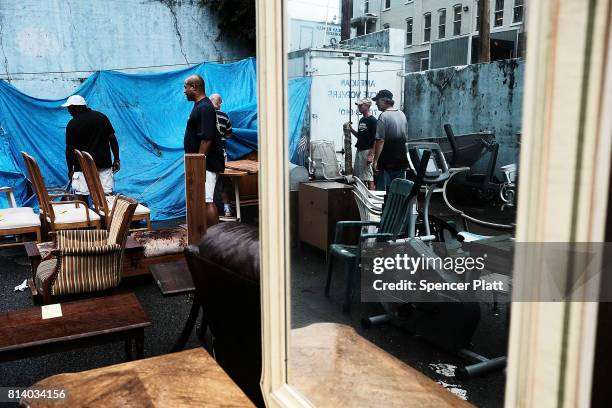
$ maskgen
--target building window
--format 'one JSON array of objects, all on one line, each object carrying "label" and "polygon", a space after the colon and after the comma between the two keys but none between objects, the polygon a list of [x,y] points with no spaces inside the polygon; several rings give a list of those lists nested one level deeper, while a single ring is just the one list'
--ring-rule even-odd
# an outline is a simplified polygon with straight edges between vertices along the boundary
[{"label": "building window", "polygon": [[420,71],[424,71],[429,69],[429,58],[421,58],[420,61]]},{"label": "building window", "polygon": [[524,0],[515,0],[514,4],[513,17],[513,22],[515,23],[524,21],[523,20]]},{"label": "building window", "polygon": [[407,46],[412,45],[413,24],[413,19],[411,18],[407,18],[406,21],[406,44]]},{"label": "building window", "polygon": [[369,0],[364,0],[364,14],[367,13],[369,13]]},{"label": "building window", "polygon": [[438,38],[441,39],[445,38],[446,15],[446,9],[441,9],[438,11],[439,15]]},{"label": "building window", "polygon": [[389,9],[391,6],[391,0],[385,0],[384,3],[384,9]]},{"label": "building window", "polygon": [[425,42],[429,42],[431,38],[431,13],[425,13],[424,16],[424,37],[423,41]]},{"label": "building window", "polygon": [[453,26],[453,35],[460,35],[461,33],[461,28],[462,10],[462,6],[463,5],[460,4],[453,6],[454,13]]},{"label": "building window", "polygon": [[502,26],[503,24],[504,1],[505,0],[496,0],[495,5],[494,22],[494,26],[497,27]]}]

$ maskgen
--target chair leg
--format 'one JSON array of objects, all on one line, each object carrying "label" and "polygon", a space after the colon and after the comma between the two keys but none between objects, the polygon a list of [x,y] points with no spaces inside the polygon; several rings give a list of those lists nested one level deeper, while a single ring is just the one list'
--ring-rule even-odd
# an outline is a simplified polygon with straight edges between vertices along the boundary
[{"label": "chair leg", "polygon": [[345,263],[345,285],[344,302],[342,306],[342,312],[348,314],[351,308],[351,301],[353,289],[354,279],[355,264],[355,260],[347,260]]},{"label": "chair leg", "polygon": [[327,255],[327,277],[325,289],[325,296],[329,298],[329,294],[331,279],[333,271],[333,256],[332,254],[328,252]]},{"label": "chair leg", "polygon": [[147,230],[151,230],[151,223],[150,216],[151,215],[147,214],[146,219]]},{"label": "chair leg", "polygon": [[38,228],[36,231],[36,241],[40,243],[42,240],[41,232],[41,228]]}]

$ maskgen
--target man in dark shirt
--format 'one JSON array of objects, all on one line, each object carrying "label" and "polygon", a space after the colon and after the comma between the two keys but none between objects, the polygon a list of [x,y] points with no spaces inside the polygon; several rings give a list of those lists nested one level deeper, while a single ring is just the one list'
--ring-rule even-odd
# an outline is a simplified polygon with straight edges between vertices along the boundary
[{"label": "man in dark shirt", "polygon": [[383,176],[377,179],[377,188],[380,190],[386,190],[390,185],[394,178],[406,178],[406,171],[409,166],[405,144],[408,141],[407,136],[407,120],[405,114],[401,111],[394,107],[393,94],[388,90],[380,90],[373,99],[381,113],[378,118],[375,147],[375,155],[373,163],[374,171],[381,171]]},{"label": "man in dark shirt", "polygon": [[184,145],[185,153],[198,153],[206,155],[206,170],[205,199],[207,210],[207,220],[209,226],[218,223],[218,212],[213,200],[217,174],[224,171],[225,165],[223,146],[215,109],[210,99],[206,97],[204,80],[198,75],[193,75],[184,80],[184,93],[189,101],[193,101],[194,105],[187,122],[184,138]]},{"label": "man in dark shirt", "polygon": [[355,146],[357,150],[354,162],[353,171],[355,176],[359,178],[368,185],[369,190],[375,190],[372,167],[372,163],[374,156],[374,145],[376,133],[377,119],[371,114],[370,109],[372,102],[369,98],[363,98],[355,102],[362,117],[359,122],[357,131],[352,128],[351,123],[346,123],[345,126],[349,127],[352,134],[357,137],[357,142]]},{"label": "man in dark shirt", "polygon": [[[216,111],[219,128],[223,145],[225,159],[227,160],[227,156],[226,147],[227,139],[233,137],[233,131],[231,122],[228,115],[224,112],[220,110],[223,102],[222,98],[220,94],[215,93],[210,95],[210,99]],[[223,204],[223,212],[225,217],[233,217],[229,195],[233,188],[231,180],[226,177],[221,177],[220,182],[221,197]]]},{"label": "man in dark shirt", "polygon": [[[84,175],[74,152],[75,149],[90,153],[98,169],[101,182],[106,194],[111,194],[114,187],[114,173],[120,170],[119,147],[114,130],[109,120],[103,113],[95,111],[87,107],[85,99],[79,95],[71,95],[62,106],[67,108],[73,118],[68,123],[66,129],[66,158],[68,170],[68,175],[74,193],[85,201],[89,192]],[[114,159],[111,158],[111,151]]]}]

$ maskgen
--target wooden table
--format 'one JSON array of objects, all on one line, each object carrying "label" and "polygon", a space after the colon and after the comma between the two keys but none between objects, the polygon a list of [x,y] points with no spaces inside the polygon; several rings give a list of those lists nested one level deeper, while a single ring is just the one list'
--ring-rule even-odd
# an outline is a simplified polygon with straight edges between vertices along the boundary
[{"label": "wooden table", "polygon": [[[241,211],[240,188],[240,179],[249,175],[249,173],[245,171],[242,171],[226,168],[223,173],[217,174],[221,177],[227,177],[231,179],[234,187],[234,191],[236,212],[236,221],[241,221]],[[227,221],[229,217],[220,217]]]},{"label": "wooden table", "polygon": [[[66,389],[67,399],[60,402],[62,406],[79,407],[196,407],[254,407],[251,401],[219,366],[209,354],[200,348],[82,372],[56,375],[37,382],[33,387],[45,389]],[[58,407],[57,402],[50,401],[21,399],[21,405],[32,407]]]},{"label": "wooden table", "polygon": [[[180,295],[195,292],[195,286],[186,260],[182,259],[181,261],[150,265],[149,269],[163,296],[169,296]],[[200,313],[201,305],[197,297],[198,296],[194,296],[188,316],[182,331],[172,349],[173,352],[183,350],[189,339],[197,321]],[[202,319],[202,330],[206,331],[206,322]]]},{"label": "wooden table", "polygon": [[341,324],[329,323],[318,323],[291,331],[289,365],[289,383],[299,391],[316,407],[419,407],[428,408],[473,407],[415,369],[407,365],[359,335],[353,328]]},{"label": "wooden table", "polygon": [[[184,259],[176,262],[164,263],[151,265],[149,268],[163,296],[170,296],[195,292],[195,287],[186,261]],[[201,304],[196,295],[193,300],[191,308],[187,319],[179,337],[172,349],[173,352],[183,350],[194,328],[201,308]],[[206,330],[206,323],[203,319],[202,324],[202,330]]]},{"label": "wooden table", "polygon": [[190,293],[195,291],[195,287],[186,261],[184,259],[179,261],[173,262],[154,264],[148,267],[163,296],[169,296]]},{"label": "wooden table", "polygon": [[127,360],[132,359],[132,341],[135,342],[137,358],[143,358],[144,328],[151,325],[136,296],[132,293],[65,303],[61,304],[63,316],[43,320],[40,307],[7,312],[0,314],[0,362],[14,360],[98,344],[125,341]]}]

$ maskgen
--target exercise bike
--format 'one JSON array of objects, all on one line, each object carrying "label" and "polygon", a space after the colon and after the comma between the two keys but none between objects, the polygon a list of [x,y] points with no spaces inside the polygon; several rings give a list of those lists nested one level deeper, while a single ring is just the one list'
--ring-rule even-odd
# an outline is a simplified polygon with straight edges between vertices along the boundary
[{"label": "exercise bike", "polygon": [[[395,303],[381,302],[386,313],[362,319],[361,323],[364,328],[386,323],[391,323],[425,339],[425,340],[465,359],[472,364],[459,368],[455,374],[460,378],[468,378],[504,368],[506,364],[506,357],[489,359],[470,350],[471,341],[480,321],[480,303],[472,301],[465,301],[461,293],[455,292],[445,292],[440,301],[432,302]],[[461,233],[456,231],[453,226],[438,218],[429,215],[429,204],[433,193],[439,191],[441,185],[447,181],[450,176],[444,155],[437,143],[406,143],[410,166],[413,176],[416,169],[423,166],[420,159],[424,158],[428,160],[425,173],[422,177],[422,184],[425,194],[423,210],[417,211],[417,194],[413,194],[409,205],[411,218],[408,224],[407,239],[403,240],[415,254],[422,254],[429,258],[440,257],[432,250],[432,242],[441,241],[441,237],[447,237],[456,242],[494,239],[494,238]],[[462,283],[466,279],[450,270],[434,269],[429,277],[437,282]],[[461,246],[455,249],[455,255],[461,256]],[[429,151],[432,155],[424,155],[424,151]],[[448,251],[445,256],[454,255]]]}]

